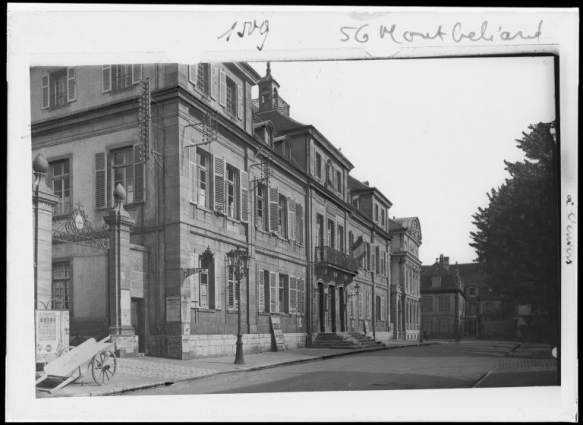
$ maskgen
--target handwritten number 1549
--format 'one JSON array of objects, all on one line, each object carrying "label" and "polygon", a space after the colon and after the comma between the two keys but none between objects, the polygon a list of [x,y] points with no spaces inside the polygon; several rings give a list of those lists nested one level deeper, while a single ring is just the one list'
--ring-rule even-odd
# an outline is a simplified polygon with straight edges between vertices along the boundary
[{"label": "handwritten number 1549", "polygon": [[[255,20],[252,22],[248,21],[244,22],[241,30],[236,33],[241,39],[246,35],[252,35],[257,28],[260,35],[265,35],[261,46],[256,46],[259,51],[261,51],[264,45],[266,39],[269,32],[269,21],[267,20],[263,21],[259,26]],[[233,32],[237,26],[238,22],[237,20],[228,31],[216,38],[220,39],[226,36],[226,41],[228,42]]]}]

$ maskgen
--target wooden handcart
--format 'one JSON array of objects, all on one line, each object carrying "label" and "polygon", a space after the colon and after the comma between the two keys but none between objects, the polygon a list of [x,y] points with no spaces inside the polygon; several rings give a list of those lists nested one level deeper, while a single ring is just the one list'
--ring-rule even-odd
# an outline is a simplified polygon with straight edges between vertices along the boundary
[{"label": "wooden handcart", "polygon": [[44,375],[36,380],[36,385],[48,378],[60,378],[65,380],[53,388],[36,388],[40,391],[45,391],[53,393],[78,379],[89,369],[91,369],[92,376],[97,385],[105,385],[112,379],[116,372],[117,368],[117,360],[114,352],[115,348],[115,342],[109,342],[112,336],[108,336],[98,342],[92,337],[76,347],[70,347],[64,350],[59,357],[44,366]]}]

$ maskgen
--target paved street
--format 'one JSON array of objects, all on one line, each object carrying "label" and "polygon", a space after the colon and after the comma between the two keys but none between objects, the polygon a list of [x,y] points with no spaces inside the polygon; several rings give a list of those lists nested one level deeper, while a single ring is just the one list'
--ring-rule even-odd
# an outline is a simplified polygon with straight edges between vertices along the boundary
[{"label": "paved street", "polygon": [[464,341],[455,343],[369,352],[342,357],[269,369],[212,376],[192,381],[184,381],[165,387],[159,387],[123,394],[128,395],[161,395],[280,392],[389,390],[454,388],[532,386],[537,385],[556,385],[556,361],[544,350],[537,352],[514,351],[519,344],[510,342]]}]

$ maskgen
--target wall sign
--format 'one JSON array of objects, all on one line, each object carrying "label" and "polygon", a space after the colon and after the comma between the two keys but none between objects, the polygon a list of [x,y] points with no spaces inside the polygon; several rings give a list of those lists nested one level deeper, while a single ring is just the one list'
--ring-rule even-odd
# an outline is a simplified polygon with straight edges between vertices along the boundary
[{"label": "wall sign", "polygon": [[180,322],[181,302],[181,298],[178,296],[170,296],[166,298],[166,322]]}]

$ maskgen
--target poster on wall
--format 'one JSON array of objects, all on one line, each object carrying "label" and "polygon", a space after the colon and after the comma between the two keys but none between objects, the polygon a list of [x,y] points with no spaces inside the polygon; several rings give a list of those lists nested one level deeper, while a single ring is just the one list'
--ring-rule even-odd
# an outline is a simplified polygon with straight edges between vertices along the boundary
[{"label": "poster on wall", "polygon": [[166,322],[179,322],[180,320],[181,302],[181,298],[178,296],[170,296],[166,298]]}]

